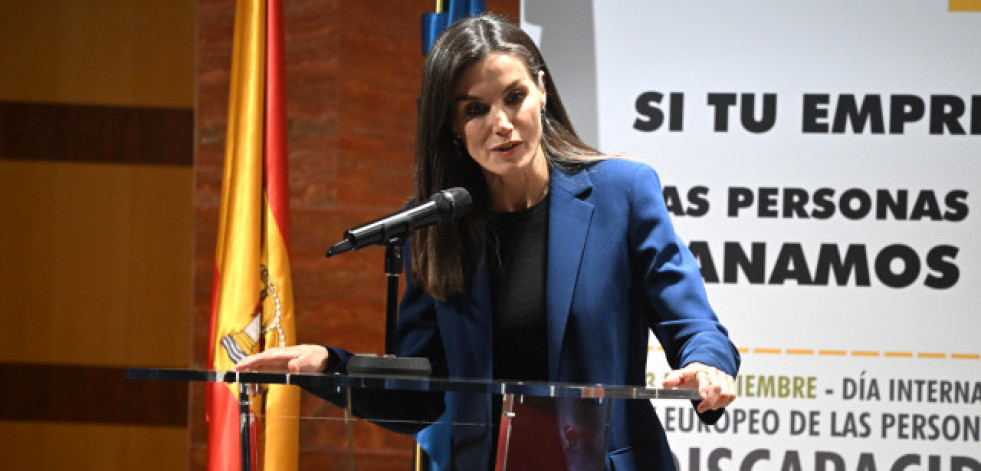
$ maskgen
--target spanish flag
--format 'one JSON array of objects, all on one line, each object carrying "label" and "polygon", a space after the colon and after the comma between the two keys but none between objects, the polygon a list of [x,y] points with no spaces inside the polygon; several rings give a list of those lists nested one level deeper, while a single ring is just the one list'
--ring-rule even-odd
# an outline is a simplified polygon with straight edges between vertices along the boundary
[{"label": "spanish flag", "polygon": [[[264,349],[295,344],[294,314],[288,250],[289,238],[282,12],[280,0],[238,0],[236,5],[228,123],[213,287],[209,361],[213,370],[229,370],[243,357]],[[252,422],[251,439],[254,468],[269,471],[297,470],[299,391],[293,386],[271,386],[262,401],[253,401],[253,411],[261,420]],[[242,464],[236,384],[208,383],[207,399],[208,439],[208,469],[214,471],[239,471]],[[256,445],[261,436],[263,444],[261,451]]]}]

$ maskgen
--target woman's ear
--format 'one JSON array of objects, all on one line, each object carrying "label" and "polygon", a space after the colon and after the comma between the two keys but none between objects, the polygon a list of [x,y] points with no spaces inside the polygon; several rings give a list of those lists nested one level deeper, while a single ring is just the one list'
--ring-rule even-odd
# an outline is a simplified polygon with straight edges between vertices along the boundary
[{"label": "woman's ear", "polygon": [[546,106],[547,91],[545,85],[545,74],[544,70],[540,70],[537,75],[537,84],[540,91],[542,95],[542,107]]}]

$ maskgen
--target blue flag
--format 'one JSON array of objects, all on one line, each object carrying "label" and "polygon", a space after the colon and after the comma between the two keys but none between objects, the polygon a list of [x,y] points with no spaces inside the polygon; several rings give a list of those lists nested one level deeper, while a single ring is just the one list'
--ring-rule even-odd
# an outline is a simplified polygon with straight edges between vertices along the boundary
[{"label": "blue flag", "polygon": [[422,19],[422,50],[423,56],[427,55],[436,39],[445,28],[454,22],[465,17],[472,16],[483,13],[486,9],[484,0],[446,0],[447,5],[444,11],[423,14]]}]

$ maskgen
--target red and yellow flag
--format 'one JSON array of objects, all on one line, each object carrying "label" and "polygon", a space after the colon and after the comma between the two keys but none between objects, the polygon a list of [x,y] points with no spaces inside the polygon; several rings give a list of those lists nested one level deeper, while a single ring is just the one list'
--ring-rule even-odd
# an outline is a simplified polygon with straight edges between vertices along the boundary
[{"label": "red and yellow flag", "polygon": [[[289,235],[282,14],[280,0],[238,0],[236,7],[228,123],[212,303],[209,362],[214,370],[229,370],[243,357],[264,349],[295,344],[293,301],[288,251]],[[294,386],[270,386],[263,404],[253,404],[253,411],[263,411],[262,424],[252,426],[253,451],[259,434],[263,434],[262,469],[269,471],[297,470],[299,392]],[[241,469],[237,384],[208,383],[207,414],[209,431],[208,446],[208,469],[214,471],[237,471]]]}]

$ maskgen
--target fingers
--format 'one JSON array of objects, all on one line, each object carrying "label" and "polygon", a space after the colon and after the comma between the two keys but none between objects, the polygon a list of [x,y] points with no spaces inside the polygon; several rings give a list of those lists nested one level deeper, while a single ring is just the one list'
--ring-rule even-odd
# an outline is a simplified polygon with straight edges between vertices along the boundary
[{"label": "fingers", "polygon": [[321,372],[326,364],[328,353],[327,349],[318,345],[298,345],[294,346],[270,349],[242,359],[235,367],[235,371],[287,371],[291,373],[310,373]]},{"label": "fingers", "polygon": [[681,369],[671,371],[666,377],[662,384],[666,388],[697,389],[698,385],[696,375],[701,369],[705,369],[712,368],[700,363],[691,363]]},{"label": "fingers", "polygon": [[705,367],[705,369],[701,369],[696,372],[696,376],[698,383],[698,389],[701,400],[697,408],[698,412],[704,412],[725,407],[732,403],[735,399],[735,384],[733,378],[727,374],[715,368],[709,367]]},{"label": "fingers", "polygon": [[734,402],[737,396],[735,380],[733,377],[721,371],[717,370],[720,376],[720,384],[722,385],[722,389],[720,393],[720,401],[717,408],[727,407]]},{"label": "fingers", "polygon": [[725,407],[731,404],[736,398],[735,380],[729,375],[716,368],[700,363],[692,363],[679,370],[675,370],[668,374],[663,383],[663,387],[670,388],[696,389],[701,400],[697,408],[698,412],[704,412]]},{"label": "fingers", "polygon": [[662,387],[667,388],[686,388],[685,386],[690,384],[691,382],[688,375],[680,370],[672,370],[665,378],[662,383]]},{"label": "fingers", "polygon": [[298,354],[290,347],[283,348],[271,349],[245,358],[239,361],[235,366],[235,371],[254,371],[276,369],[284,369],[289,361],[294,358]]}]

